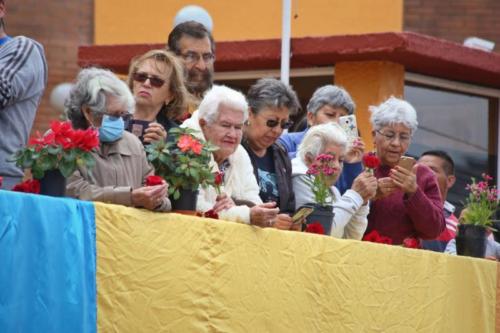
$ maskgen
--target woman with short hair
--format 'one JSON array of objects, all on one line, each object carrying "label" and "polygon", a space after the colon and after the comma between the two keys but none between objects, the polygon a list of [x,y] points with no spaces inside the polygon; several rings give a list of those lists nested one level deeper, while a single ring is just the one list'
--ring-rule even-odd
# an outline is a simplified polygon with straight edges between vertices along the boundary
[{"label": "woman with short hair", "polygon": [[254,174],[260,188],[260,196],[263,202],[275,202],[282,213],[293,213],[295,209],[295,202],[291,178],[291,166],[290,161],[286,153],[276,142],[285,129],[291,127],[290,115],[294,115],[299,110],[300,106],[297,96],[290,86],[286,85],[280,81],[272,78],[265,78],[257,81],[249,90],[247,96],[249,104],[249,116],[245,130],[243,145],[249,154],[254,170]]},{"label": "woman with short hair", "polygon": [[134,110],[134,99],[125,83],[118,78],[110,71],[96,68],[89,68],[81,70],[65,104],[65,111],[75,129],[85,129],[92,127],[98,129],[100,144],[96,152],[91,153],[96,161],[95,166],[91,171],[81,166],[68,178],[66,192],[68,196],[84,200],[100,201],[155,210],[166,211],[171,208],[167,193],[168,187],[166,183],[160,185],[144,187],[145,178],[155,172],[147,160],[143,146],[135,136],[124,130],[124,120],[130,117]]},{"label": "woman with short hair", "polygon": [[418,125],[416,112],[412,105],[405,101],[397,98],[392,97],[379,105],[370,107],[374,142],[381,164],[375,171],[375,175],[378,180],[378,195],[371,205],[368,221],[367,233],[375,230],[380,234],[392,239],[393,244],[402,244],[405,238],[412,237],[427,239],[433,239],[439,236],[445,226],[442,204],[439,189],[435,175],[426,165],[416,164],[411,171],[398,165],[401,158],[407,151]]},{"label": "woman with short hair", "polygon": [[341,195],[335,184],[342,173],[347,144],[347,138],[341,127],[335,123],[328,123],[315,126],[308,131],[298,149],[298,154],[292,161],[292,179],[297,209],[307,204],[314,203],[314,195],[307,179],[307,171],[319,155],[326,154],[333,156],[333,166],[338,168],[338,172],[329,185],[334,215],[332,223],[331,235],[335,237],[361,240],[367,225],[367,215],[369,211],[368,202],[376,195],[377,180],[371,173],[364,172],[357,176],[354,180],[351,188]]}]

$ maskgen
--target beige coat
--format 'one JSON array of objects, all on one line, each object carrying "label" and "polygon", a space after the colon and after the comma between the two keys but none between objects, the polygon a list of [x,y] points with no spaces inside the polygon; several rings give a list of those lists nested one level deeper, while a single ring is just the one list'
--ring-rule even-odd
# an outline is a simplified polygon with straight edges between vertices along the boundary
[{"label": "beige coat", "polygon": [[[128,206],[132,206],[131,195],[132,190],[143,186],[146,177],[150,175],[154,174],[154,170],[147,160],[143,145],[135,136],[125,131],[121,140],[111,143],[102,143],[98,149],[97,153],[93,153],[96,163],[95,167],[90,172],[84,168],[79,168],[68,178],[66,190],[66,195],[83,200],[98,201]],[[164,211],[170,210],[171,206],[168,197],[165,197],[162,205],[157,208],[157,210]]]}]

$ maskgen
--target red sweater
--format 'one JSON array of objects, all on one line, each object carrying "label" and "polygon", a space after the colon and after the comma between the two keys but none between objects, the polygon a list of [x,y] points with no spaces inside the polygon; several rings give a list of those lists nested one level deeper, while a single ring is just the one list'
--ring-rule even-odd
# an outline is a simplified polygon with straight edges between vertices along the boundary
[{"label": "red sweater", "polygon": [[[409,197],[400,190],[387,197],[371,202],[366,233],[376,229],[381,235],[391,237],[394,244],[401,244],[406,237],[415,237],[425,239],[436,239],[445,228],[445,219],[443,213],[443,207],[437,182],[434,174],[427,166],[419,165],[417,171],[417,191]],[[386,166],[380,166],[375,172],[375,178],[389,177],[390,168]]]}]

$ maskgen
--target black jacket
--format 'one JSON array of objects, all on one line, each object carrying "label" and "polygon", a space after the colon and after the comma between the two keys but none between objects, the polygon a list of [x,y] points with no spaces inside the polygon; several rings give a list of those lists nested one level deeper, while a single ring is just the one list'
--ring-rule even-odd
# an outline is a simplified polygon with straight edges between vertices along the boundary
[{"label": "black jacket", "polygon": [[[295,198],[293,190],[291,177],[292,173],[291,163],[286,152],[277,144],[273,144],[270,148],[273,153],[274,165],[276,174],[279,197],[279,208],[281,213],[287,213],[292,214],[295,210]],[[250,152],[250,148],[247,141],[245,139],[242,144],[249,154],[254,171],[254,175],[259,183],[258,168],[255,160],[253,157],[254,155]]]}]

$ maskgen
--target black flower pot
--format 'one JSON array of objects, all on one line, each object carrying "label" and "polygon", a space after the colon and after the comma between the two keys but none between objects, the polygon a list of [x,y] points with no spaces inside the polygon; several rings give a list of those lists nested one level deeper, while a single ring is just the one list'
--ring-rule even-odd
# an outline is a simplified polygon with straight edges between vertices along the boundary
[{"label": "black flower pot", "polygon": [[180,196],[177,200],[170,196],[171,206],[172,204],[172,210],[183,211],[195,211],[196,209],[197,202],[198,190],[184,189],[180,189]]},{"label": "black flower pot", "polygon": [[456,246],[457,254],[463,256],[467,256],[480,258],[484,258],[486,249],[487,233],[487,229],[483,226],[467,224],[459,224],[458,227],[458,231],[456,237]]},{"label": "black flower pot", "polygon": [[333,221],[334,214],[333,211],[333,207],[330,205],[325,206],[321,206],[316,204],[307,204],[302,207],[309,207],[313,208],[313,212],[307,216],[306,221],[306,225],[302,227],[306,230],[308,225],[315,223],[319,223],[322,227],[325,235],[330,235]]},{"label": "black flower pot", "polygon": [[66,189],[66,179],[58,169],[50,170],[45,172],[43,178],[39,179],[40,183],[40,194],[52,196],[57,197],[64,197]]}]

